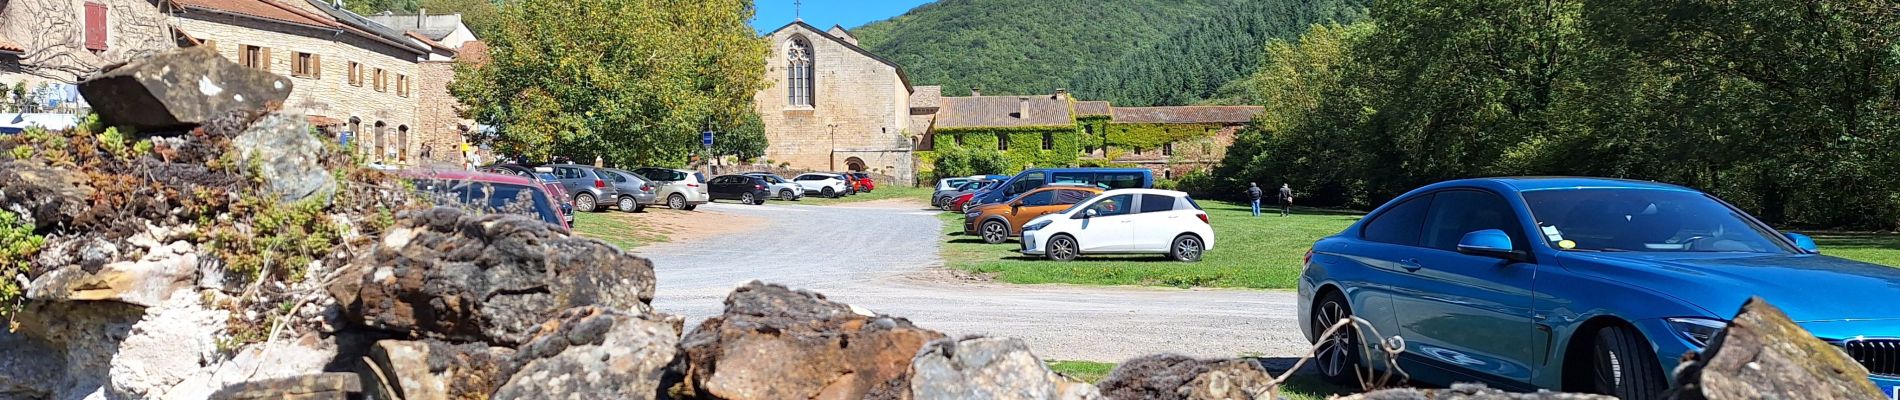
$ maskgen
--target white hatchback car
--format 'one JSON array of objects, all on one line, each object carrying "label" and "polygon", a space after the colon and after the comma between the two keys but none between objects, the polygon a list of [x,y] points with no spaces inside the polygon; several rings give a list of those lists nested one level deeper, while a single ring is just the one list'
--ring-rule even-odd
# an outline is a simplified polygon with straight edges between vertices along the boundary
[{"label": "white hatchback car", "polygon": [[1105,192],[1066,210],[1031,220],[1022,228],[1022,253],[1030,255],[1043,255],[1052,260],[1067,261],[1083,254],[1165,254],[1178,261],[1197,262],[1205,252],[1213,249],[1215,238],[1206,212],[1184,192],[1150,189],[1119,189]]}]

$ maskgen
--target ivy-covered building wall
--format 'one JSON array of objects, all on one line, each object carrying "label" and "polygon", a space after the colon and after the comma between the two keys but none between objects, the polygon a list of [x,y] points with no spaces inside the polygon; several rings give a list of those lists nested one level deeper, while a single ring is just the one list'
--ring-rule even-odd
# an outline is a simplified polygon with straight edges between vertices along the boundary
[{"label": "ivy-covered building wall", "polygon": [[[1195,171],[1207,171],[1222,159],[1239,129],[1262,109],[1258,107],[1161,107],[1113,108],[1102,102],[1077,102],[1060,93],[1054,96],[980,96],[943,98],[927,146],[919,151],[920,169],[933,172],[939,154],[957,152],[1000,156],[1003,170],[974,172],[1012,174],[1024,169],[1042,167],[1141,167],[1153,170],[1157,178],[1174,179]],[[926,171],[924,178],[937,175]]]}]

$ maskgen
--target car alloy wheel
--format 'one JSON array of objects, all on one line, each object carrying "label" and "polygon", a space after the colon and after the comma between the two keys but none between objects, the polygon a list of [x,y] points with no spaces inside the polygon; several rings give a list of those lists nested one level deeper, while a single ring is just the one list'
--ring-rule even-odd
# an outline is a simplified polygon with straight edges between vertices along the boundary
[{"label": "car alloy wheel", "polygon": [[753,193],[743,193],[740,200],[742,204],[754,205],[763,203],[757,202]]},{"label": "car alloy wheel", "polygon": [[1002,243],[1007,240],[1009,231],[1007,225],[1000,221],[993,220],[983,223],[982,228],[981,235],[985,243],[992,244]]},{"label": "car alloy wheel", "polygon": [[685,209],[686,203],[684,196],[680,194],[676,193],[668,196],[668,207],[675,209]]},{"label": "car alloy wheel", "polygon": [[826,187],[821,190],[821,196],[829,198],[837,198],[836,191],[830,187]]},{"label": "car alloy wheel", "polygon": [[[1317,341],[1314,355],[1317,368],[1324,380],[1338,384],[1350,383],[1357,377],[1353,370],[1359,362],[1356,325],[1348,325]],[[1321,299],[1319,306],[1314,311],[1312,329],[1321,334],[1341,320],[1351,319],[1352,313],[1342,296],[1336,293],[1330,293]]]},{"label": "car alloy wheel", "polygon": [[637,202],[631,197],[623,197],[619,199],[617,206],[621,211],[630,213],[637,211],[638,207]]},{"label": "car alloy wheel", "polygon": [[1049,259],[1057,261],[1067,261],[1075,259],[1079,253],[1079,247],[1075,240],[1071,237],[1066,235],[1059,235],[1050,239],[1046,253]]},{"label": "car alloy wheel", "polygon": [[1199,261],[1203,252],[1203,245],[1198,237],[1191,235],[1181,235],[1175,239],[1172,246],[1171,255],[1176,261],[1191,262]]},{"label": "car alloy wheel", "polygon": [[787,201],[794,200],[794,196],[793,192],[789,189],[782,189],[779,194],[780,199]]},{"label": "car alloy wheel", "polygon": [[597,206],[595,197],[591,194],[583,193],[576,197],[575,204],[575,208],[580,211],[593,212],[597,211]]}]

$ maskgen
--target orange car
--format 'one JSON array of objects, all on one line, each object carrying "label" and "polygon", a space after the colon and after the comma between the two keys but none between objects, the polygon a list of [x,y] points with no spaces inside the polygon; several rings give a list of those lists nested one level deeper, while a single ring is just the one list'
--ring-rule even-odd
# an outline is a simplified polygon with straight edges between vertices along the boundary
[{"label": "orange car", "polygon": [[965,226],[965,234],[980,235],[986,243],[996,244],[1020,235],[1021,227],[1029,221],[1041,216],[1059,212],[1103,192],[1104,190],[1091,186],[1050,185],[1026,192],[1006,202],[981,206],[966,213]]}]

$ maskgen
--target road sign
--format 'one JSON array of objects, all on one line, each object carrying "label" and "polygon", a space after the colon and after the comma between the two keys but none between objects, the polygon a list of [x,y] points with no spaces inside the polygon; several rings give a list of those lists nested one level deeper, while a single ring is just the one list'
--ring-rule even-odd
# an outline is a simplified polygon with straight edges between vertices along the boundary
[{"label": "road sign", "polygon": [[706,131],[702,133],[702,145],[708,148],[712,147],[714,143],[714,131]]}]

